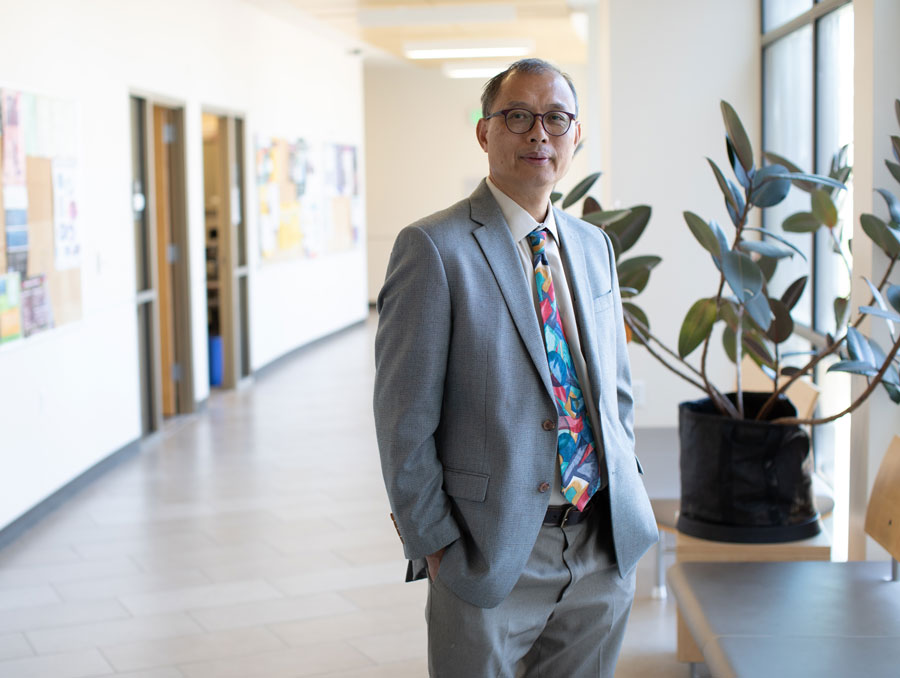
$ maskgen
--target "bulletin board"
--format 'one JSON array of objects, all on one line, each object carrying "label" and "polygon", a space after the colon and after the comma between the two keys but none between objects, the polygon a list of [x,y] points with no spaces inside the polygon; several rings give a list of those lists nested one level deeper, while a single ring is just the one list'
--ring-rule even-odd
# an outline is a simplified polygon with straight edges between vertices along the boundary
[{"label": "bulletin board", "polygon": [[81,318],[81,238],[78,214],[77,111],[75,103],[6,88],[0,90],[0,343],[18,340]]},{"label": "bulletin board", "polygon": [[256,171],[260,237],[260,250],[263,260],[291,258],[313,258],[353,249],[360,245],[362,216],[358,174],[358,155],[356,146],[345,144],[313,144],[303,139],[288,140],[281,138],[256,137]]}]

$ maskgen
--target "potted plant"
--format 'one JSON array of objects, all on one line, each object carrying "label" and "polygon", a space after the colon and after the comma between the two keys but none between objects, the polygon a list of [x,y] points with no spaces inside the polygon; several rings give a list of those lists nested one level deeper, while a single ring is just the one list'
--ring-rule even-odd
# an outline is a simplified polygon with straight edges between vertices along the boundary
[{"label": "potted plant", "polygon": [[[724,100],[721,105],[726,135],[726,152],[735,180],[727,178],[715,162],[707,159],[721,192],[734,231],[687,210],[684,221],[719,273],[716,293],[698,300],[687,311],[674,349],[652,332],[646,314],[629,299],[645,288],[652,269],[662,261],[659,257],[636,257],[618,264],[625,319],[632,336],[666,367],[705,393],[702,399],[679,405],[682,497],[678,527],[683,532],[704,538],[743,542],[776,542],[805,538],[818,533],[818,517],[812,499],[809,439],[806,427],[830,422],[855,410],[880,384],[894,403],[900,404],[900,334],[893,323],[900,323],[900,286],[889,283],[900,253],[900,201],[887,189],[877,189],[889,207],[889,223],[869,213],[861,217],[862,232],[887,255],[890,264],[879,282],[868,281],[872,301],[849,315],[849,296],[835,299],[836,332],[821,336],[820,347],[806,352],[784,351],[784,344],[794,335],[795,321],[792,314],[809,278],[804,274],[780,290],[769,285],[780,260],[804,256],[788,239],[771,230],[748,226],[751,211],[781,204],[793,187],[810,195],[810,210],[790,215],[782,224],[783,231],[811,233],[825,228],[834,242],[834,250],[850,271],[849,256],[841,242],[837,207],[851,170],[846,163],[846,148],[835,154],[828,177],[806,173],[778,154],[765,153],[769,164],[756,168],[751,144],[736,111]],[[867,388],[842,411],[813,418],[801,418],[784,393],[799,379],[809,376],[825,361],[831,361],[827,371],[845,372],[867,378]],[[736,368],[736,388],[732,393],[711,383],[707,367],[714,327],[722,323],[722,348]],[[740,369],[745,353],[772,379],[768,392],[744,392]],[[585,217],[616,235],[625,217],[603,212],[586,198]],[[892,344],[885,349],[858,329],[867,316],[886,323]],[[597,178],[592,174],[566,197],[564,207],[582,198]],[[886,160],[891,175],[900,183],[900,164]],[[893,155],[900,162],[900,137],[892,136]],[[699,350],[699,365],[687,360]],[[900,100],[895,107],[900,124]],[[633,230],[627,242],[634,245]]]}]

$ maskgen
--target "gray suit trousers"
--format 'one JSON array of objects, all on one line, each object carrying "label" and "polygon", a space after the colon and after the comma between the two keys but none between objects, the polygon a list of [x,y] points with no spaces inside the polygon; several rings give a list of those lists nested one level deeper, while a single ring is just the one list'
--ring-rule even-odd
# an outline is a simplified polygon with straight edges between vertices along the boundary
[{"label": "gray suit trousers", "polygon": [[608,510],[608,492],[602,491],[595,499],[601,500],[588,518],[577,525],[563,527],[543,526],[523,572],[509,596],[495,608],[478,607],[459,599],[438,577],[430,583],[426,614],[428,625],[429,674],[434,678],[612,678],[634,595],[634,571],[622,578],[616,566]]}]

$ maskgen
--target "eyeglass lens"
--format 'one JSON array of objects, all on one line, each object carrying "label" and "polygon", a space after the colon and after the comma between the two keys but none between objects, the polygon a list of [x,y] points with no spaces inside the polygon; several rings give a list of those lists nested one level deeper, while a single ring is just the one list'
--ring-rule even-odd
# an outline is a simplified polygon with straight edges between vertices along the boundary
[{"label": "eyeglass lens", "polygon": [[[508,111],[505,118],[508,129],[514,133],[520,134],[528,132],[533,127],[536,115],[525,109],[513,109]],[[548,134],[558,136],[566,133],[572,120],[564,111],[549,111],[540,116],[544,128]]]}]

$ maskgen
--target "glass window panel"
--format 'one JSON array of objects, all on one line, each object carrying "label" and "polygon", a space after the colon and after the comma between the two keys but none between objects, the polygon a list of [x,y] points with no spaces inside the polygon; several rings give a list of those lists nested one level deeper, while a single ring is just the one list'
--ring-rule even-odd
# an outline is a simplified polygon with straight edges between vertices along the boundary
[{"label": "glass window panel", "polygon": [[778,27],[812,8],[813,6],[813,0],[763,0],[763,33]]},{"label": "glass window panel", "polygon": [[[764,51],[764,74],[763,149],[783,156],[808,172],[813,166],[812,148],[813,130],[813,69],[812,26],[806,26],[771,44]],[[787,198],[781,203],[763,211],[763,225],[785,237],[812,261],[812,237],[806,234],[784,233],[781,229],[782,222],[789,216],[797,212],[810,210],[809,194],[792,187]],[[770,295],[779,297],[793,281],[809,272],[810,264],[796,257],[781,260],[769,285]],[[806,290],[794,310],[793,317],[800,322],[811,326],[812,310],[810,285]],[[802,347],[784,347],[788,350],[802,350]]]}]

